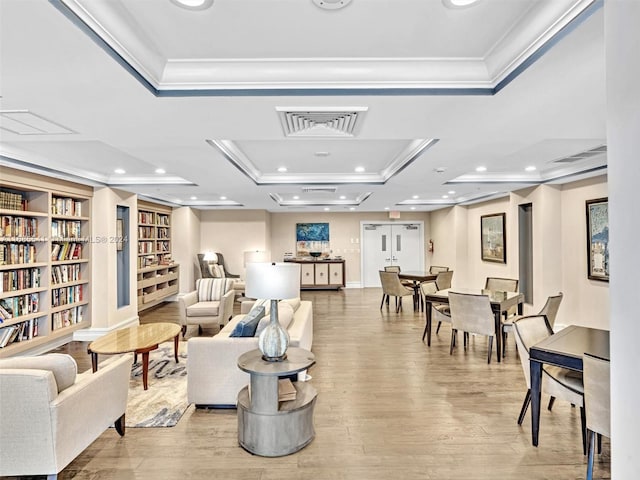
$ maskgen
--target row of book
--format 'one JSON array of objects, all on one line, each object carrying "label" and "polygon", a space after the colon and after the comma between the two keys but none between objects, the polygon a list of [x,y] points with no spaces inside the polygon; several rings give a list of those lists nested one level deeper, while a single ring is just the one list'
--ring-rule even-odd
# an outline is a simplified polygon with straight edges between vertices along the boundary
[{"label": "row of book", "polygon": [[145,256],[142,256],[138,258],[138,268],[145,268],[151,266],[157,265],[158,264],[158,260],[155,255],[149,255]]},{"label": "row of book", "polygon": [[154,252],[154,243],[150,241],[142,241],[138,243],[138,252],[139,254],[152,253]]},{"label": "row of book", "polygon": [[31,293],[33,294],[28,294],[0,299],[0,320],[5,320],[38,312],[39,310],[39,293]]},{"label": "row of book", "polygon": [[0,265],[8,265],[19,264],[36,263],[36,248],[34,244],[26,243],[0,243]]},{"label": "row of book", "polygon": [[155,213],[151,212],[138,211],[138,222],[139,224],[143,224],[154,225],[155,223]]},{"label": "row of book", "polygon": [[2,328],[0,328],[0,348],[3,348],[11,343],[30,340],[38,336],[38,319],[29,319],[29,320],[13,325]]},{"label": "row of book", "polygon": [[4,215],[0,217],[0,236],[9,237],[38,237],[38,227],[36,218]]},{"label": "row of book", "polygon": [[170,250],[169,241],[159,241],[157,242],[156,243],[156,251],[162,253],[171,251]]},{"label": "row of book", "polygon": [[71,198],[66,198],[52,197],[51,213],[55,215],[82,216],[82,202]]},{"label": "row of book", "polygon": [[170,219],[169,215],[163,214],[158,214],[157,217],[157,224],[160,225],[168,226],[170,225],[169,220]]},{"label": "row of book", "polygon": [[52,329],[54,330],[72,325],[83,321],[84,310],[84,306],[78,306],[69,309],[58,312],[52,313]]},{"label": "row of book", "polygon": [[51,234],[53,238],[81,238],[81,221],[53,220],[51,223]]},{"label": "row of book", "polygon": [[82,258],[82,244],[74,242],[61,242],[52,244],[51,260],[55,261],[72,260],[76,260]]},{"label": "row of book", "polygon": [[0,272],[0,292],[7,292],[40,287],[40,268],[29,268],[27,269],[20,269]]},{"label": "row of book", "polygon": [[141,239],[150,238],[154,238],[155,236],[153,227],[147,227],[141,226],[139,227],[138,228],[138,237]]},{"label": "row of book", "polygon": [[157,236],[158,238],[167,239],[169,238],[169,228],[165,227],[158,227],[157,230]]},{"label": "row of book", "polygon": [[83,285],[78,285],[74,286],[57,288],[51,290],[51,306],[54,307],[76,303],[82,301],[83,295]]},{"label": "row of book", "polygon": [[27,201],[23,194],[19,193],[2,190],[0,193],[0,209],[22,210],[23,211],[27,210]]},{"label": "row of book", "polygon": [[81,279],[81,264],[71,264],[69,265],[57,265],[52,267],[51,278],[52,284],[58,284],[76,281]]}]

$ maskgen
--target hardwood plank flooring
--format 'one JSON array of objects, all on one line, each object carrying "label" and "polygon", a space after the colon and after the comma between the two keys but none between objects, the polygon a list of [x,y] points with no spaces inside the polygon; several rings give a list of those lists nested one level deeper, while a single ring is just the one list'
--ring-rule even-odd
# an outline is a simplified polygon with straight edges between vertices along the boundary
[{"label": "hardwood plank flooring", "polygon": [[[321,479],[333,480],[360,479],[583,479],[586,471],[586,458],[581,451],[579,410],[558,400],[552,411],[542,410],[539,448],[531,446],[529,413],[522,428],[516,421],[527,388],[512,337],[508,340],[507,355],[502,363],[486,364],[487,342],[483,337],[472,337],[467,352],[460,346],[449,356],[450,329],[444,324],[429,349],[421,340],[425,313],[413,312],[410,301],[398,315],[393,308],[379,310],[381,289],[349,289],[342,291],[304,291],[301,296],[314,302],[314,352],[318,363],[308,371],[318,392],[315,414],[316,439],[302,451],[282,458],[263,458],[249,454],[238,446],[236,410],[195,410],[192,405],[174,428],[129,428],[122,439],[110,428],[60,474],[60,479],[231,479],[254,480]],[[177,304],[167,304],[141,314],[141,322],[177,320]],[[608,439],[603,439],[603,454],[596,458],[594,478],[610,478],[610,451]],[[91,368],[85,344],[74,342],[58,351],[68,351],[77,358],[81,370]],[[197,335],[197,328],[190,328],[188,335]],[[206,329],[203,336],[217,333]]]}]

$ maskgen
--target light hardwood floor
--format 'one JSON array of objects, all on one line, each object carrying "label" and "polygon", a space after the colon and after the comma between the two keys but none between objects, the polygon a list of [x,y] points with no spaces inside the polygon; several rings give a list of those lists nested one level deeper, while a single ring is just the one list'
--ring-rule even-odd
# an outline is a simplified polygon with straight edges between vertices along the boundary
[{"label": "light hardwood floor", "polygon": [[[527,388],[512,337],[508,341],[507,356],[503,363],[486,363],[487,339],[473,336],[467,353],[460,346],[449,356],[450,329],[444,324],[429,349],[421,340],[425,314],[413,312],[409,301],[398,315],[392,309],[379,311],[381,289],[348,289],[340,292],[322,291],[302,292],[303,298],[314,301],[314,352],[318,363],[308,371],[319,394],[315,413],[316,439],[297,454],[278,458],[263,458],[249,454],[238,446],[236,410],[196,410],[191,405],[175,428],[129,428],[122,439],[110,428],[59,475],[61,479],[213,479],[273,480],[302,479],[521,479],[579,479],[585,477],[586,459],[581,450],[579,410],[558,400],[552,412],[542,410],[540,447],[531,446],[529,413],[521,428],[516,420]],[[176,320],[177,304],[168,304],[142,314],[142,322]],[[595,478],[610,478],[609,441],[603,439],[603,454],[596,458]],[[66,347],[78,360],[82,369],[91,367],[85,345],[77,344]]]}]

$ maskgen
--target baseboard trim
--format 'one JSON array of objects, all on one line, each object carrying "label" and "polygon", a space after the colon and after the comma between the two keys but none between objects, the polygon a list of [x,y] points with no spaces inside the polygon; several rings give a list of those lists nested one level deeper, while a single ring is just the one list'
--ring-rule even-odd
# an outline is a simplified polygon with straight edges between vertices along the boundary
[{"label": "baseboard trim", "polygon": [[362,286],[360,282],[347,282],[344,288],[362,288]]},{"label": "baseboard trim", "polygon": [[102,336],[112,331],[123,328],[134,326],[139,324],[139,316],[136,315],[117,324],[106,328],[91,328],[74,331],[72,340],[77,341],[93,341]]}]

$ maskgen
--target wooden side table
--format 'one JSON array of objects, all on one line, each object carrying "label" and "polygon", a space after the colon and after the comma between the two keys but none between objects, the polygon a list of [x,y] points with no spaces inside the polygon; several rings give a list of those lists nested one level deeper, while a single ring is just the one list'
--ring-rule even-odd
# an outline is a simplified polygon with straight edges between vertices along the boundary
[{"label": "wooden side table", "polygon": [[269,457],[285,456],[303,448],[313,440],[315,433],[313,422],[313,412],[317,395],[316,389],[307,382],[294,382],[296,393],[296,400],[278,402],[278,377],[291,375],[304,370],[315,364],[315,356],[309,351],[296,347],[287,349],[287,359],[281,362],[269,362],[262,359],[262,352],[258,349],[247,352],[238,358],[238,368],[250,374],[250,394],[248,386],[243,388],[238,395],[237,413],[238,417],[238,441],[243,448],[254,454]]}]

